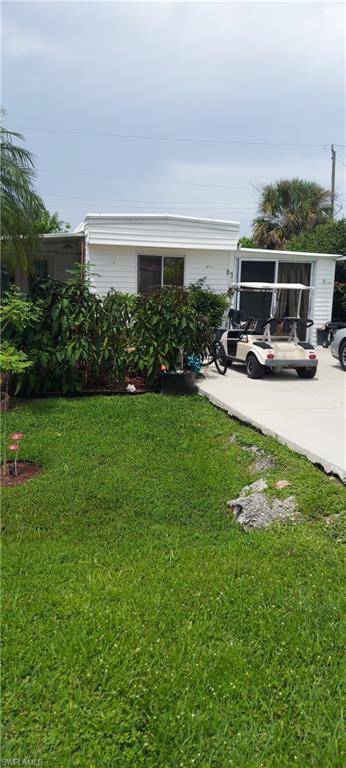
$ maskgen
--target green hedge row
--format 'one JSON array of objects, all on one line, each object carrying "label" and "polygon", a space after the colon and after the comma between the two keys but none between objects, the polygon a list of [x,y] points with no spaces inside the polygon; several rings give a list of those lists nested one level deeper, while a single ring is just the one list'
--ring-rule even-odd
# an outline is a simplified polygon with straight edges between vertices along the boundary
[{"label": "green hedge row", "polygon": [[[142,375],[151,384],[157,379],[162,364],[170,368],[180,364],[182,354],[185,360],[191,354],[203,355],[211,339],[213,327],[221,323],[227,300],[197,284],[188,289],[178,288],[163,288],[150,296],[121,294],[111,290],[103,299],[91,292],[88,276],[76,272],[67,284],[50,279],[32,282],[28,299],[35,310],[33,320],[23,328],[10,323],[6,327],[6,340],[25,353],[33,365],[14,377],[13,383],[22,394],[53,392],[79,392],[90,387],[107,386],[116,381],[123,382],[126,375]],[[7,301],[12,301],[10,294]]]}]

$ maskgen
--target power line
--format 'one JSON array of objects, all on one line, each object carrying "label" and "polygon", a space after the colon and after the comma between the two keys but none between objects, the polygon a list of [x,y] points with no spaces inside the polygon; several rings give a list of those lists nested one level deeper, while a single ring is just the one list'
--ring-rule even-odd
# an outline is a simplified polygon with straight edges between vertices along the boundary
[{"label": "power line", "polygon": [[149,201],[121,200],[116,199],[82,198],[77,197],[69,198],[64,195],[56,195],[50,192],[46,197],[59,200],[68,200],[70,205],[106,205],[106,206],[130,204],[136,206],[147,207],[160,207],[161,210],[167,207],[172,208],[182,208],[186,209],[193,208],[224,208],[229,210],[233,208],[237,212],[244,210],[253,210],[257,206],[250,204],[243,204],[236,206],[231,203],[206,203],[202,204],[194,202],[192,203],[187,203],[159,201]]},{"label": "power line", "polygon": [[130,181],[149,183],[153,183],[170,185],[204,187],[210,188],[231,189],[249,190],[250,186],[239,186],[215,184],[204,184],[195,182],[175,181],[168,181],[161,179],[138,177],[114,176],[112,175],[98,174],[87,172],[70,170],[66,171],[50,169],[42,169],[38,168],[39,173],[44,173],[79,175],[101,178],[107,178],[115,180]]},{"label": "power line", "polygon": [[[195,204],[204,206],[215,205],[251,205],[252,201],[215,201],[183,200],[171,200],[159,199],[159,200],[123,198],[107,198],[102,196],[98,198],[100,201],[117,202],[130,202],[146,204],[152,203],[153,204],[177,204],[186,205]],[[44,193],[58,197],[63,197],[67,199],[76,199],[84,201],[90,200],[93,196],[92,192],[88,197],[83,197],[72,195],[65,195],[55,194],[55,192]]]},{"label": "power line", "polygon": [[[21,130],[32,132],[44,132],[61,134],[93,136],[119,138],[133,140],[147,140],[154,141],[177,142],[237,145],[272,146],[283,146],[325,148],[327,143],[304,143],[284,142],[262,141],[248,141],[228,139],[212,138],[183,137],[157,136],[136,134],[116,133],[96,131],[85,131],[69,129],[42,127],[25,127]],[[343,145],[335,144],[335,146],[345,146]]]},{"label": "power line", "polygon": [[151,206],[142,207],[137,204],[133,204],[126,207],[124,211],[122,207],[113,205],[110,203],[90,205],[86,206],[76,201],[69,202],[69,208],[71,207],[88,208],[88,213],[96,213],[96,205],[98,210],[102,207],[102,213],[114,213],[116,207],[116,212],[125,213],[137,211],[143,213],[153,213],[160,214],[164,213],[175,214],[185,213],[186,216],[196,212],[204,216],[210,211],[227,211],[233,215],[239,216],[244,212],[249,210],[250,214],[255,210],[252,207],[234,210],[233,213],[229,206],[221,206],[206,208],[201,214],[201,208],[194,206],[183,208],[178,204],[174,207],[167,209],[164,205],[154,208]]},{"label": "power line", "polygon": [[52,197],[57,199],[72,200],[82,203],[91,202],[94,204],[115,204],[132,203],[130,204],[149,206],[147,205],[166,206],[177,206],[187,208],[193,206],[201,208],[208,208],[212,207],[217,208],[234,208],[237,210],[253,209],[256,204],[247,203],[247,202],[242,203],[229,201],[223,202],[203,202],[195,201],[187,202],[158,200],[158,201],[147,200],[102,198],[85,197],[61,195],[53,193],[46,193],[45,197]]}]

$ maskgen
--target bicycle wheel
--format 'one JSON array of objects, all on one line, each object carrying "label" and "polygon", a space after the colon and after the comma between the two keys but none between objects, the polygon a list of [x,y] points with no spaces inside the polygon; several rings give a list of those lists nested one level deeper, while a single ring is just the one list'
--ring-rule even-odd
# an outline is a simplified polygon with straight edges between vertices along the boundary
[{"label": "bicycle wheel", "polygon": [[227,368],[227,359],[225,351],[223,346],[221,342],[216,342],[215,347],[214,361],[217,370],[221,375],[225,375]]}]

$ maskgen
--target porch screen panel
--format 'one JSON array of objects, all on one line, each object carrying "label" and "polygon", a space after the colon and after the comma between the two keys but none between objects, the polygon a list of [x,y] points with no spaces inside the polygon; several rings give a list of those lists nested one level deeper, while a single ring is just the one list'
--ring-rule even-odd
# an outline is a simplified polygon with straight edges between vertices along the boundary
[{"label": "porch screen panel", "polygon": [[161,287],[162,257],[160,256],[155,256],[141,255],[139,258],[139,277],[138,275],[139,289],[139,293],[150,294]]},{"label": "porch screen panel", "polygon": [[[310,287],[311,275],[311,264],[305,263],[290,263],[280,262],[278,266],[278,282],[287,283],[300,283]],[[287,316],[296,316],[297,312],[298,291],[281,291],[279,302],[276,314],[280,317]],[[308,317],[309,301],[309,291],[303,291],[300,310],[300,315],[303,319]]]},{"label": "porch screen panel", "polygon": [[[240,293],[240,303],[239,308],[245,320],[252,318],[261,318],[266,319],[270,316],[271,299],[271,295],[267,293],[254,293],[250,292]],[[274,282],[275,276],[275,261],[241,261],[241,273],[240,282]]]}]

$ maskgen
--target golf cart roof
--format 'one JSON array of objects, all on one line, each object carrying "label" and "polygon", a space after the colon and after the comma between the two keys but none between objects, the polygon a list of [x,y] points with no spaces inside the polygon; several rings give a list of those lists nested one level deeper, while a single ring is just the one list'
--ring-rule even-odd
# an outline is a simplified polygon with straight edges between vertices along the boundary
[{"label": "golf cart roof", "polygon": [[298,283],[279,283],[245,282],[238,283],[234,283],[230,289],[239,290],[269,291],[282,289],[289,290],[310,290],[310,286],[306,286],[302,284]]}]

